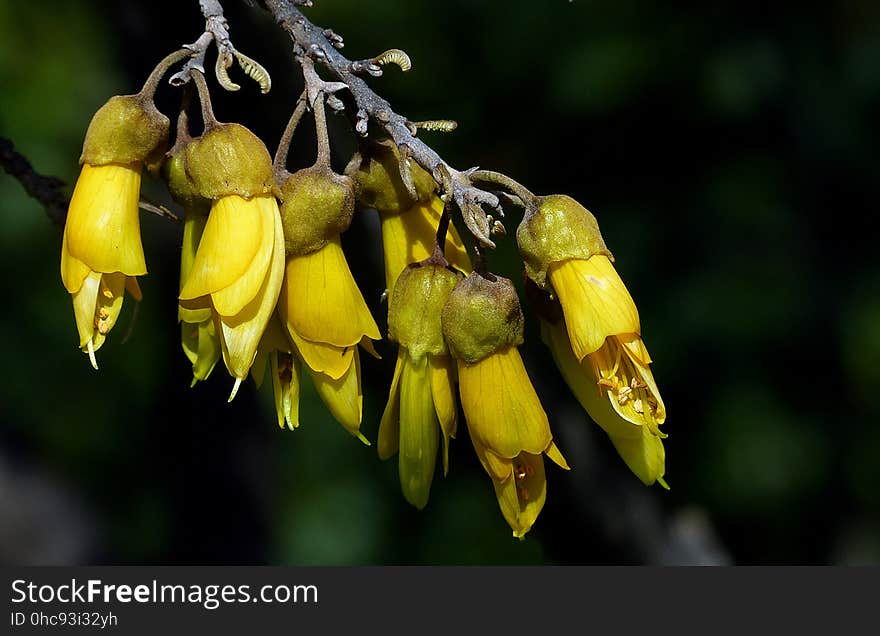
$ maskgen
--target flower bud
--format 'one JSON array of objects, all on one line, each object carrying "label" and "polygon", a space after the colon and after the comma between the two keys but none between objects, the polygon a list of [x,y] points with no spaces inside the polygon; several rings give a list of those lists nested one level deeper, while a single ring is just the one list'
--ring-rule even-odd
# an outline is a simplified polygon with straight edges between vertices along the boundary
[{"label": "flower bud", "polygon": [[539,207],[524,218],[517,231],[517,241],[520,253],[523,259],[527,276],[543,289],[546,289],[548,269],[551,263],[574,258],[587,259],[596,254],[607,255],[613,262],[613,258],[602,237],[595,217],[585,208],[572,198],[565,195],[548,195],[540,198]]},{"label": "flower bud", "polygon": [[441,315],[444,305],[461,277],[450,269],[439,265],[428,264],[422,266],[414,265],[407,268],[402,272],[397,281],[389,310],[388,325],[389,339],[400,343],[410,354],[414,360],[418,361],[426,354],[438,355],[449,354],[444,340],[441,322]]},{"label": "flower bud", "polygon": [[456,285],[442,311],[442,325],[445,338],[451,352],[458,360],[468,363],[476,363],[509,344],[517,346],[523,342],[523,316],[517,294],[512,283],[509,279],[488,274],[488,278],[475,272]]},{"label": "flower bud", "polygon": [[264,143],[248,129],[236,123],[225,123],[217,125],[186,145],[184,153],[184,167],[195,192],[205,198],[215,200],[233,194],[247,199],[262,195],[272,195],[274,183],[272,161]]},{"label": "flower bud", "polygon": [[415,203],[429,201],[436,187],[436,183],[431,175],[414,161],[408,161],[417,196],[415,200],[412,199],[400,174],[400,153],[395,145],[376,144],[369,155],[363,161],[353,174],[359,188],[359,201],[362,206],[375,209],[384,214],[397,214],[409,210]]},{"label": "flower bud", "polygon": [[157,110],[152,100],[144,100],[135,95],[113,96],[94,114],[87,131],[79,164],[89,164],[95,166],[114,164],[130,165],[137,164],[152,164],[161,158],[168,135],[169,127],[169,119]]},{"label": "flower bud", "polygon": [[331,240],[346,230],[351,223],[354,209],[355,190],[353,178],[337,174],[327,167],[316,165],[290,175],[280,184],[281,196],[281,215],[284,231],[286,252],[288,256],[304,255],[321,249]]}]

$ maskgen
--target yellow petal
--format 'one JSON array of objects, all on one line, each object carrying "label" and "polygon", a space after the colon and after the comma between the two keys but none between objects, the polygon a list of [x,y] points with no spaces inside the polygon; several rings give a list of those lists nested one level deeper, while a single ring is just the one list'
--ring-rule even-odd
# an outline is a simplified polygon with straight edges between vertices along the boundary
[{"label": "yellow petal", "polygon": [[181,291],[195,263],[195,258],[201,238],[207,222],[207,216],[199,214],[187,214],[184,221],[184,226],[181,250],[180,280],[179,282]]},{"label": "yellow petal", "polygon": [[400,429],[399,423],[400,419],[399,385],[400,379],[407,355],[405,348],[401,347],[398,354],[388,398],[379,427],[377,443],[377,451],[380,459],[388,459],[398,452],[399,447]]},{"label": "yellow petal", "polygon": [[220,316],[220,331],[224,361],[231,375],[239,380],[244,380],[255,357],[258,345],[275,308],[281,287],[284,273],[284,242],[280,214],[276,214],[274,220],[274,242],[271,261],[265,280],[255,298],[235,316]]},{"label": "yellow petal", "polygon": [[508,479],[511,475],[512,465],[510,459],[502,458],[481,444],[474,436],[469,428],[470,437],[476,453],[484,469],[494,481],[502,481]]},{"label": "yellow petal", "polygon": [[141,176],[139,168],[113,164],[98,166],[84,164],[72,196],[65,225],[66,243],[69,254],[94,271],[105,273],[120,272],[131,276],[147,274],[140,234],[138,207]]},{"label": "yellow petal", "polygon": [[403,493],[407,501],[421,510],[427,504],[435,468],[437,453],[439,445],[440,429],[433,403],[427,356],[422,356],[418,362],[414,362],[410,357],[406,356],[400,380],[400,415],[399,474]]},{"label": "yellow petal", "polygon": [[552,437],[547,416],[531,383],[516,346],[508,346],[473,365],[458,361],[459,389],[463,408],[470,432],[482,445],[505,458],[512,459],[523,451],[538,455],[550,446]]},{"label": "yellow petal", "polygon": [[[437,227],[443,211],[443,202],[437,197],[433,197],[431,201],[419,203],[403,213],[390,215],[380,215],[385,267],[386,285],[390,294],[399,275],[408,264],[424,260],[431,254],[436,237]],[[446,257],[450,264],[467,273],[471,272],[471,263],[461,239],[455,227],[450,225],[447,235],[446,246]]]},{"label": "yellow petal", "polygon": [[457,425],[457,412],[454,395],[454,371],[453,362],[450,356],[443,355],[439,356],[428,355],[431,387],[434,406],[443,434],[443,457],[444,475],[448,473],[448,462],[449,440],[455,437]]},{"label": "yellow petal", "polygon": [[546,498],[546,480],[542,455],[523,453],[511,463],[513,476],[503,481],[492,481],[503,516],[513,530],[514,537],[522,539],[534,524],[544,505]]},{"label": "yellow petal", "polygon": [[280,352],[276,350],[270,356],[274,399],[279,428],[286,426],[291,430],[299,427],[299,406],[301,365],[297,357],[289,353]]},{"label": "yellow petal", "polygon": [[67,245],[67,228],[65,227],[62,241],[61,270],[62,282],[69,293],[74,294],[79,291],[85,279],[91,272],[88,266],[83,263],[79,260],[70,255]]},{"label": "yellow petal", "polygon": [[114,326],[121,312],[126,285],[126,275],[121,273],[102,274],[93,321],[94,331],[93,343],[95,352],[102,346],[106,336]]},{"label": "yellow petal", "polygon": [[138,302],[142,301],[142,293],[138,282],[136,276],[130,276],[126,278],[125,287],[126,291],[131,295],[134,300]]},{"label": "yellow petal", "polygon": [[571,348],[565,328],[562,323],[553,326],[542,320],[542,337],[551,350],[554,359],[566,382],[582,406],[596,423],[608,434],[618,453],[633,473],[646,485],[650,485],[663,477],[665,470],[665,452],[661,438],[653,434],[647,426],[635,424],[621,417],[597,385],[597,380],[588,361],[578,362]]},{"label": "yellow petal", "polygon": [[607,256],[596,255],[588,259],[571,259],[551,264],[548,271],[551,284],[561,303],[572,348],[579,360],[599,349],[608,336],[625,333],[640,333],[638,314],[634,303],[622,281]]},{"label": "yellow petal", "polygon": [[332,344],[338,347],[346,347],[358,344],[364,336],[377,340],[381,339],[379,330],[352,276],[337,236],[321,249],[303,256],[293,256],[287,259],[285,291],[281,301],[282,315],[289,325],[300,337],[311,342]]},{"label": "yellow petal", "polygon": [[231,285],[244,276],[263,244],[263,231],[273,231],[274,224],[263,227],[263,196],[249,200],[232,195],[214,201],[197,250],[192,269],[180,293],[181,301],[208,295]]},{"label": "yellow petal", "polygon": [[287,324],[287,331],[298,352],[311,371],[328,375],[333,380],[339,379],[350,368],[352,358],[356,347],[339,347],[328,344],[311,342],[301,337]]},{"label": "yellow petal", "polygon": [[91,341],[94,334],[94,324],[97,301],[102,274],[93,271],[84,280],[79,290],[72,296],[75,318],[80,341],[79,345],[83,350]]},{"label": "yellow petal", "polygon": [[222,348],[213,319],[209,319],[197,325],[198,340],[195,360],[192,361],[193,383],[207,379],[213,370],[221,356]]},{"label": "yellow petal", "polygon": [[363,398],[361,388],[359,353],[356,348],[354,352],[352,362],[342,377],[338,379],[333,379],[323,373],[311,372],[312,378],[317,392],[336,420],[353,435],[369,446],[369,442],[359,431],[362,414]]},{"label": "yellow petal", "polygon": [[236,314],[256,296],[266,276],[273,253],[275,234],[273,229],[276,218],[281,218],[276,199],[272,197],[256,197],[249,202],[259,209],[262,229],[262,240],[257,252],[244,274],[230,285],[211,294],[212,301],[215,309],[221,316],[231,316]]}]

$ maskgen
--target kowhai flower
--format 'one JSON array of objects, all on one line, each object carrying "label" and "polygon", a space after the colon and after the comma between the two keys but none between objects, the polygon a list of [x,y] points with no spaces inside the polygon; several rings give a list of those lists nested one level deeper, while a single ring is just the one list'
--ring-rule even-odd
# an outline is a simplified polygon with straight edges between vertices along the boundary
[{"label": "kowhai flower", "polygon": [[254,361],[259,343],[275,307],[284,274],[284,236],[278,205],[274,195],[271,160],[263,143],[244,127],[236,124],[217,124],[185,146],[184,170],[198,195],[213,202],[191,268],[178,298],[185,309],[210,309],[220,340],[222,356],[229,372],[236,380],[230,399],[234,396]]},{"label": "kowhai flower", "polygon": [[442,315],[443,332],[450,350],[457,361],[460,397],[470,436],[481,463],[492,479],[502,512],[517,538],[523,538],[535,521],[545,502],[546,486],[542,453],[567,470],[568,465],[553,441],[547,416],[526,372],[517,347],[523,342],[523,316],[512,282],[502,277],[473,273],[456,286],[444,307]]},{"label": "kowhai flower", "polygon": [[273,389],[274,403],[279,427],[286,427],[292,430],[299,427],[299,407],[301,363],[288,339],[281,322],[276,313],[270,320],[259,345],[255,361],[251,368],[251,374],[258,387],[263,383],[268,361]]},{"label": "kowhai flower", "polygon": [[95,113],[87,132],[80,161],[82,168],[71,199],[62,239],[61,274],[65,288],[72,295],[80,348],[87,353],[93,366],[97,368],[95,354],[118,319],[126,290],[137,300],[142,299],[136,277],[147,273],[141,240],[138,212],[142,171],[145,165],[155,160],[167,138],[169,122],[155,107],[152,100],[135,95],[113,97]]},{"label": "kowhai flower", "polygon": [[[569,385],[590,414],[609,434],[623,457],[638,476],[647,484],[662,479],[664,468],[660,426],[665,420],[665,407],[650,369],[651,359],[641,339],[638,313],[631,297],[612,264],[612,258],[604,243],[594,216],[570,197],[555,195],[541,198],[539,206],[527,214],[517,232],[517,239],[529,279],[537,286],[557,298],[563,319],[545,328],[544,334]],[[620,440],[643,440],[644,444],[639,447],[649,460],[639,469],[632,450],[622,451]],[[609,407],[619,419],[645,430],[658,440],[648,440],[643,433],[621,429],[618,419],[610,419],[607,412]],[[592,382],[597,395],[602,396],[608,404],[601,407],[586,396],[584,382]],[[558,330],[564,326],[569,346],[563,346]]]},{"label": "kowhai flower", "polygon": [[333,415],[351,434],[368,443],[360,431],[363,407],[358,344],[375,355],[371,341],[381,339],[380,333],[350,271],[342,248],[339,234],[350,225],[354,207],[354,185],[349,177],[333,173],[329,168],[317,165],[285,176],[280,183],[283,219],[287,257],[283,284],[278,305],[279,314],[293,345],[309,371],[317,391]]},{"label": "kowhai flower", "polygon": [[398,278],[389,311],[389,339],[400,344],[388,401],[380,424],[377,447],[380,458],[385,459],[399,453],[398,465],[401,489],[408,502],[421,510],[428,502],[441,435],[443,440],[443,465],[444,475],[448,470],[449,439],[455,436],[457,416],[454,392],[455,367],[443,337],[441,322],[442,308],[461,276],[446,265],[437,261],[408,266]]}]

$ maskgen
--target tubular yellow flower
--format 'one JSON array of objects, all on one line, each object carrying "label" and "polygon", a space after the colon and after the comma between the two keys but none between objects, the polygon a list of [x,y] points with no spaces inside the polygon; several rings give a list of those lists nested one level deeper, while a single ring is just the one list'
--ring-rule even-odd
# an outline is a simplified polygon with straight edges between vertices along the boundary
[{"label": "tubular yellow flower", "polygon": [[[601,378],[590,360],[579,361],[572,350],[564,324],[560,322],[554,324],[542,318],[541,325],[542,338],[550,349],[554,359],[566,382],[582,406],[590,416],[608,435],[618,453],[633,473],[646,485],[652,485],[655,481],[667,488],[663,478],[665,471],[665,452],[661,435],[656,432],[656,427],[634,423],[632,419],[623,417],[619,411],[620,407],[616,394],[612,400],[606,399],[604,387],[598,384]],[[632,389],[622,395],[630,395],[627,403],[646,398],[633,395],[639,389]],[[624,389],[621,385],[618,394]]]},{"label": "tubular yellow flower", "polygon": [[523,538],[539,514],[545,499],[545,484],[542,453],[567,470],[568,466],[553,441],[547,416],[531,383],[517,348],[521,343],[523,318],[511,281],[498,277],[487,278],[475,273],[457,285],[443,309],[443,332],[450,350],[457,361],[460,398],[471,438],[481,462],[493,481],[502,512],[518,538]]},{"label": "tubular yellow flower", "polygon": [[211,201],[210,210],[189,272],[182,281],[179,302],[183,310],[196,311],[189,317],[204,320],[209,310],[219,339],[221,355],[229,372],[236,380],[229,399],[232,400],[254,361],[260,341],[276,305],[284,274],[284,239],[279,207],[274,195],[271,160],[263,142],[241,125],[212,123],[200,138],[187,140],[171,159],[180,165],[170,169],[169,185],[179,198]]},{"label": "tubular yellow flower", "polygon": [[378,437],[378,452],[381,459],[387,459],[399,452],[398,466],[402,491],[407,501],[419,509],[424,508],[429,498],[441,433],[443,440],[443,456],[444,476],[448,470],[449,439],[455,436],[457,422],[454,394],[454,367],[442,335],[441,310],[460,277],[443,265],[431,263],[406,268],[398,279],[389,313],[389,339],[400,343],[389,399],[382,417]]},{"label": "tubular yellow flower", "polygon": [[63,284],[72,297],[80,348],[87,353],[93,366],[97,368],[95,354],[118,319],[126,289],[137,300],[142,299],[136,278],[147,273],[140,235],[138,206],[143,165],[156,154],[167,138],[168,120],[156,110],[151,100],[132,95],[112,97],[94,116],[87,132],[80,161],[82,168],[71,198],[62,241],[61,274]]},{"label": "tubular yellow flower", "polygon": [[255,361],[251,368],[251,374],[258,387],[263,383],[267,361],[268,361],[272,380],[274,400],[278,424],[282,428],[286,427],[292,430],[299,427],[299,407],[301,364],[286,336],[276,312],[270,320],[259,345]]},{"label": "tubular yellow flower", "polygon": [[280,183],[282,202],[281,210],[287,257],[283,283],[278,304],[279,316],[296,351],[307,367],[318,393],[336,419],[353,435],[365,443],[370,444],[360,432],[363,400],[360,376],[359,344],[375,355],[371,341],[382,337],[355,282],[342,249],[339,235],[350,223],[354,205],[354,185],[350,177],[335,174],[327,166],[317,165],[283,176]]}]

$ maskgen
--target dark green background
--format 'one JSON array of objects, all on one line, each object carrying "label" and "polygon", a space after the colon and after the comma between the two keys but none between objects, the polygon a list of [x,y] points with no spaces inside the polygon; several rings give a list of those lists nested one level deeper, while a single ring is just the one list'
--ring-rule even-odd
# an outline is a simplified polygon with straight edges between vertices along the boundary
[{"label": "dark green background", "polygon": [[[12,178],[0,176],[3,380],[0,389],[0,560],[19,563],[204,563],[343,564],[422,563],[877,563],[880,559],[880,274],[877,215],[880,125],[880,5],[870,0],[828,2],[789,10],[784,3],[712,2],[689,7],[643,0],[514,2],[317,0],[309,18],[344,35],[348,57],[365,59],[393,46],[409,52],[415,67],[405,75],[393,68],[371,84],[411,119],[452,118],[461,124],[456,134],[424,136],[456,168],[478,165],[507,173],[539,193],[567,192],[593,210],[641,314],[643,334],[668,411],[667,476],[672,492],[641,487],[568,394],[527,312],[526,360],[572,472],[548,469],[548,504],[524,543],[512,539],[463,429],[453,447],[449,478],[437,478],[427,510],[417,513],[399,495],[395,461],[381,462],[333,421],[309,387],[301,404],[303,426],[294,433],[276,429],[269,393],[247,386],[231,405],[224,400],[232,383],[222,368],[192,391],[175,321],[179,227],[147,214],[142,225],[150,275],[141,281],[145,298],[129,341],[122,345],[133,302],[99,354],[99,373],[77,349],[72,309],[58,272],[61,233]],[[198,2],[0,2],[0,135],[11,138],[39,171],[75,182],[81,140],[92,113],[112,94],[135,92],[158,59],[202,33]],[[225,0],[234,43],[269,69],[275,84],[267,97],[244,79],[239,94],[214,93],[218,117],[251,126],[273,151],[300,87],[288,40],[264,12]],[[351,265],[375,316],[381,318],[381,255],[375,217],[365,212],[344,237]],[[394,359],[393,346],[382,342],[383,361],[366,360],[364,433],[374,441]],[[507,239],[490,261],[494,270],[521,282],[515,250]],[[295,142],[291,165],[306,165],[315,142],[308,126]],[[336,158],[342,167],[353,146],[343,119],[335,118]],[[160,106],[172,116],[180,97],[169,86],[160,91]],[[167,200],[159,182],[144,187],[156,199]],[[506,227],[513,232],[519,215],[513,208]]]}]

